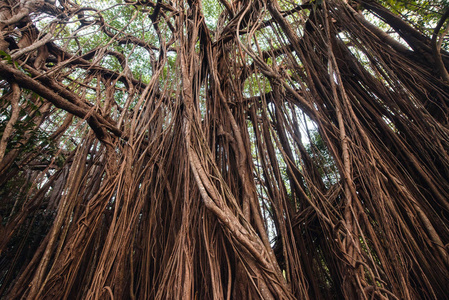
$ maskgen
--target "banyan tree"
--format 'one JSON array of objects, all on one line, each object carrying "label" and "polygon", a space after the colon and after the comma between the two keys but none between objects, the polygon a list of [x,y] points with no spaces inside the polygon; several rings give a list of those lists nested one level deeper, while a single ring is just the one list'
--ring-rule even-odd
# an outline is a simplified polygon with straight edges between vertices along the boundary
[{"label": "banyan tree", "polygon": [[0,5],[0,293],[1,299],[446,299],[449,288],[449,9],[446,1],[316,0],[305,1],[279,0],[100,0],[1,0]]}]

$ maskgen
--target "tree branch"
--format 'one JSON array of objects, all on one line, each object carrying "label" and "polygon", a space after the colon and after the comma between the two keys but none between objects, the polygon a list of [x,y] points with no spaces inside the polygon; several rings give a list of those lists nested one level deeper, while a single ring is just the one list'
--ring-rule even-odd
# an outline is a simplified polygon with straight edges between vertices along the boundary
[{"label": "tree branch", "polygon": [[[435,63],[440,73],[440,74],[444,81],[449,82],[449,74],[446,68],[442,59],[441,52],[441,44],[438,40],[439,32],[444,23],[449,17],[449,8],[448,8],[443,15],[434,30],[431,41],[432,45],[432,50],[435,61]],[[448,26],[440,40],[442,41],[442,39],[449,28],[449,26]]]},{"label": "tree branch", "polygon": [[[68,112],[87,121],[89,125],[94,131],[99,139],[103,139],[106,134],[105,128],[107,128],[117,136],[121,136],[121,131],[113,127],[109,122],[105,123],[100,121],[99,119],[103,119],[102,117],[97,115],[93,110],[93,106],[89,111],[88,107],[81,107],[80,102],[73,103],[64,98],[53,90],[42,84],[38,81],[26,75],[22,72],[16,69],[2,61],[0,64],[0,69],[1,77],[11,82],[15,82],[22,87],[30,90],[41,96],[49,101],[57,107],[63,109]],[[65,94],[67,95],[68,91]]]}]

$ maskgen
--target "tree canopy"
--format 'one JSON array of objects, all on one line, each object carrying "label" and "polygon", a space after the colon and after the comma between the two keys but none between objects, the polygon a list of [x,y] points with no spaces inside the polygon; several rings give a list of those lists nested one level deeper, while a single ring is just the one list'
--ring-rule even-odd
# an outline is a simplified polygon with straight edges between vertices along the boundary
[{"label": "tree canopy", "polygon": [[287,0],[126,0],[80,1],[60,0],[0,0],[0,299],[445,299],[449,282],[449,7],[448,1],[334,0],[291,1]]}]

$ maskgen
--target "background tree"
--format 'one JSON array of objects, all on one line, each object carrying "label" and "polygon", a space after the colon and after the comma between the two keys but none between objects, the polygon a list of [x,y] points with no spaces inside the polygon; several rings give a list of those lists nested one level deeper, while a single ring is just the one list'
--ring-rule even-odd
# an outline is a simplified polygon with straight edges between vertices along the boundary
[{"label": "background tree", "polygon": [[0,297],[7,299],[380,299],[445,299],[449,282],[449,126],[449,88],[447,40],[449,10],[445,1],[318,0],[299,3],[283,0],[213,1],[209,0],[165,1],[84,1],[0,0],[0,71],[2,95],[0,101]]}]

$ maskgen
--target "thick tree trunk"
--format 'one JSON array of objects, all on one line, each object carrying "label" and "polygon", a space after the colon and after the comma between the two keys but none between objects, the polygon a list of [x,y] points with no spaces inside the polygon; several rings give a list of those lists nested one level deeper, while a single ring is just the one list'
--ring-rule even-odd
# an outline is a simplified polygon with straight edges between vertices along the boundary
[{"label": "thick tree trunk", "polygon": [[[300,4],[282,0],[214,1],[105,1],[87,8],[70,1],[0,1],[0,134],[0,298],[13,299],[443,299],[449,282],[449,127],[449,89],[446,78],[449,59],[444,39],[447,32],[447,12],[425,16],[437,25],[427,36],[380,1],[311,1]],[[376,15],[390,30],[371,22]]]}]

